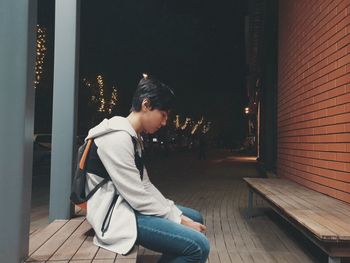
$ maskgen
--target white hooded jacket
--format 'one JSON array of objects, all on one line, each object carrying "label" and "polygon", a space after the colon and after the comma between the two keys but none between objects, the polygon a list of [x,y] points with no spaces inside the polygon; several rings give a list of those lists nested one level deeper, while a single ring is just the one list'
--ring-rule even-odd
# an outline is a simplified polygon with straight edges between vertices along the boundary
[{"label": "white hooded jacket", "polygon": [[[117,116],[110,119],[105,119],[98,125],[90,130],[86,139],[94,138],[94,142],[98,148],[97,151],[99,157],[112,180],[103,185],[88,201],[87,206],[87,219],[95,231],[94,244],[119,254],[127,254],[133,247],[136,241],[137,235],[137,227],[134,209],[142,214],[162,217],[177,223],[181,222],[181,212],[172,201],[165,198],[149,179],[146,168],[144,166],[143,180],[141,180],[140,173],[135,163],[135,150],[131,135],[138,140],[137,149],[139,155],[141,155],[141,144],[134,129],[126,118]],[[113,198],[116,194],[120,194],[110,214],[110,223],[106,232],[102,235],[101,227],[111,205]],[[86,192],[90,192],[103,179],[89,172],[87,178]]]}]

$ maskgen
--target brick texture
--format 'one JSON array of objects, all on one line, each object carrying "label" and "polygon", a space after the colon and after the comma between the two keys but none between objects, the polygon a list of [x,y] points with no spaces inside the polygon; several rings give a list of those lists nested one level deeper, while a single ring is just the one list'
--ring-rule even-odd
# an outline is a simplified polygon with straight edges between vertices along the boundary
[{"label": "brick texture", "polygon": [[279,0],[278,84],[278,143],[277,174],[320,192],[350,203],[350,0],[297,0],[293,1],[285,0]]}]

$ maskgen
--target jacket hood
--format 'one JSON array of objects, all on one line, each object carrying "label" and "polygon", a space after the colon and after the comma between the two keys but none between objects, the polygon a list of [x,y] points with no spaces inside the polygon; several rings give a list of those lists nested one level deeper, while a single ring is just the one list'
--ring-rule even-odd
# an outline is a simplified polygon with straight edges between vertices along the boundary
[{"label": "jacket hood", "polygon": [[116,116],[109,119],[104,119],[101,123],[89,130],[88,135],[85,140],[98,137],[115,131],[125,131],[135,138],[137,138],[137,136],[136,132],[133,128],[129,121],[124,117]]}]

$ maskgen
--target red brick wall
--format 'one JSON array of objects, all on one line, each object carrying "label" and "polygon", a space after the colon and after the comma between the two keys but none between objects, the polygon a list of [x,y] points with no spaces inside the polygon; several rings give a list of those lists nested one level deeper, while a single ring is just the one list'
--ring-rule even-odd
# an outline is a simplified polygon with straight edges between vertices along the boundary
[{"label": "red brick wall", "polygon": [[305,186],[350,203],[350,0],[279,0],[279,37],[278,60],[278,143],[277,174],[297,182]]}]

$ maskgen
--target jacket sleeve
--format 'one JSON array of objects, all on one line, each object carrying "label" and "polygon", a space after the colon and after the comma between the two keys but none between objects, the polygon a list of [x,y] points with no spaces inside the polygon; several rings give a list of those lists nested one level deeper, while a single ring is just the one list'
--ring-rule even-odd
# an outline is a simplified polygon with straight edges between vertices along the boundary
[{"label": "jacket sleeve", "polygon": [[158,199],[160,201],[164,204],[170,206],[172,211],[175,215],[181,216],[182,215],[182,211],[177,207],[173,201],[166,198],[163,195],[153,184],[150,180],[148,176],[147,170],[145,169],[143,181],[145,189]]},{"label": "jacket sleeve", "polygon": [[168,219],[177,223],[181,223],[181,217],[175,209],[168,203],[164,203],[158,199],[152,191],[147,191],[140,177],[139,171],[136,167],[134,153],[134,146],[131,137],[128,133],[120,131],[105,135],[99,138],[98,142],[95,141],[98,147],[98,154],[100,158],[111,178],[119,193],[130,205],[134,209],[142,214],[160,216]]}]

